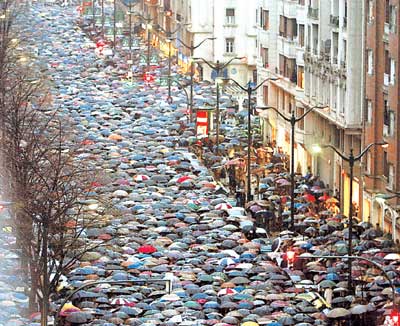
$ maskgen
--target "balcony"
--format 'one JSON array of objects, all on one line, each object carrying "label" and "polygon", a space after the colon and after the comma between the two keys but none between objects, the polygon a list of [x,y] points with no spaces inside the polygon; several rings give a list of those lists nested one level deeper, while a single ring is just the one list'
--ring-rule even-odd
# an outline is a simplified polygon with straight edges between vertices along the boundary
[{"label": "balcony", "polygon": [[269,31],[260,30],[259,33],[259,44],[266,46],[269,44],[270,40],[270,38]]},{"label": "balcony", "polygon": [[307,14],[308,18],[309,18],[317,20],[319,19],[319,8],[314,8],[310,6],[309,5]]},{"label": "balcony", "polygon": [[296,58],[296,44],[293,40],[289,40],[285,38],[281,37],[278,37],[278,52],[289,58]]},{"label": "balcony", "polygon": [[285,17],[292,18],[297,18],[297,9],[298,3],[294,1],[290,1],[292,2],[286,2],[284,7],[283,8],[283,14]]},{"label": "balcony", "polygon": [[338,28],[339,26],[339,16],[331,15],[330,16],[330,25],[333,27]]}]

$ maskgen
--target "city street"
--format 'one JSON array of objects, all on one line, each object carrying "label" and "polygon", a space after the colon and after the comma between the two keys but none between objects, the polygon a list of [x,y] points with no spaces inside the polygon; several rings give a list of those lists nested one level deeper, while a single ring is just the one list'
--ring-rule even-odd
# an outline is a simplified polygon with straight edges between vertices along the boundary
[{"label": "city street", "polygon": [[[37,47],[39,60],[46,65],[51,76],[52,103],[71,126],[70,131],[80,142],[81,150],[78,158],[89,159],[91,168],[99,176],[83,201],[85,214],[95,216],[95,224],[82,232],[80,240],[88,244],[99,244],[96,248],[85,253],[63,277],[56,294],[51,296],[51,321],[58,325],[218,325],[269,326],[292,325],[382,325],[385,316],[390,314],[400,281],[398,245],[368,223],[355,220],[352,259],[353,294],[348,287],[348,259],[325,256],[346,256],[349,230],[346,217],[335,210],[337,201],[319,180],[299,174],[296,178],[295,229],[288,231],[290,199],[289,193],[290,177],[284,153],[275,146],[265,150],[269,156],[257,152],[257,167],[261,169],[254,200],[238,208],[236,186],[229,191],[229,177],[212,174],[222,166],[227,172],[230,166],[241,168],[239,157],[228,157],[229,149],[235,146],[245,148],[242,135],[246,125],[224,126],[221,157],[217,157],[196,136],[194,124],[189,124],[187,104],[182,90],[172,87],[173,104],[167,104],[168,89],[153,81],[145,82],[142,76],[135,76],[132,83],[127,78],[127,64],[120,54],[108,59],[96,53],[96,44],[76,25],[80,14],[74,6],[45,5],[34,1],[26,21],[31,27],[31,43]],[[16,308],[26,308],[27,299],[14,284],[22,280],[9,274],[16,257],[11,252],[0,252],[0,326],[40,325],[40,313],[23,319]],[[194,87],[197,100],[214,102],[210,84],[204,82]],[[12,240],[10,233],[1,234],[0,246],[5,249]],[[201,158],[190,151],[196,143],[204,147]],[[162,67],[155,69],[159,76],[167,61],[159,57]],[[261,212],[268,211],[275,217],[269,220]],[[225,94],[220,104],[228,103],[232,100]],[[368,258],[377,263],[378,267],[369,263]],[[73,292],[86,284],[86,288]]]}]

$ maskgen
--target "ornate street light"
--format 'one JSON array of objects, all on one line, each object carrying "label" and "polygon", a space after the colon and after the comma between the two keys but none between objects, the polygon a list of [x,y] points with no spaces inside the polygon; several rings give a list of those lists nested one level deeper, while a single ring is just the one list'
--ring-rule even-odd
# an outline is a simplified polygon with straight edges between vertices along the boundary
[{"label": "ornate street light", "polygon": [[[316,145],[313,146],[315,152],[321,152],[322,148],[330,148],[336,152],[341,158],[343,160],[349,163],[349,176],[350,180],[349,199],[349,219],[348,228],[349,232],[348,241],[348,257],[352,256],[353,249],[353,245],[352,241],[353,237],[352,230],[353,232],[353,204],[352,200],[353,194],[353,173],[354,163],[362,158],[368,151],[372,146],[378,146],[387,147],[387,142],[383,141],[381,142],[371,143],[364,148],[356,157],[353,153],[353,149],[351,147],[349,156],[345,155],[332,145],[329,144],[320,146]],[[352,260],[350,257],[348,260],[348,289],[350,293],[353,293],[352,270]]]}]

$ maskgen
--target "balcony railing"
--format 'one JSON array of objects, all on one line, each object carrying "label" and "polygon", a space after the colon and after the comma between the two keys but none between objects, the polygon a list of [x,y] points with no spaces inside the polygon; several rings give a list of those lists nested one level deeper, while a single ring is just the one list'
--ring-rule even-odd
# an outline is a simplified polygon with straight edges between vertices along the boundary
[{"label": "balcony railing", "polygon": [[308,8],[308,12],[307,14],[309,18],[312,18],[318,20],[319,16],[319,8],[314,8],[309,6]]},{"label": "balcony railing", "polygon": [[330,25],[334,27],[339,27],[339,16],[330,15]]}]

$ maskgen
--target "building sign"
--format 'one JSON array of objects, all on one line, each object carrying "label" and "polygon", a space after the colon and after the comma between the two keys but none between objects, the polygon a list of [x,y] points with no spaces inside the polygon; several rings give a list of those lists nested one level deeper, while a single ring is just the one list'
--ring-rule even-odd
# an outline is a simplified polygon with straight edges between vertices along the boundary
[{"label": "building sign", "polygon": [[208,134],[208,112],[206,111],[197,111],[196,120],[196,132],[197,136],[204,135],[202,136],[207,136]]}]

